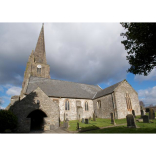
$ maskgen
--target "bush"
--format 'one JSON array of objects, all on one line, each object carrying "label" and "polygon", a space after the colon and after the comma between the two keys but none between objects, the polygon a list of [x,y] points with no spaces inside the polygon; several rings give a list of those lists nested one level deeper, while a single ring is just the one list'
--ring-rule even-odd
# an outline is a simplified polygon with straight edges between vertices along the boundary
[{"label": "bush", "polygon": [[14,130],[17,126],[17,118],[11,111],[7,110],[0,110],[0,132],[3,132],[7,129]]}]

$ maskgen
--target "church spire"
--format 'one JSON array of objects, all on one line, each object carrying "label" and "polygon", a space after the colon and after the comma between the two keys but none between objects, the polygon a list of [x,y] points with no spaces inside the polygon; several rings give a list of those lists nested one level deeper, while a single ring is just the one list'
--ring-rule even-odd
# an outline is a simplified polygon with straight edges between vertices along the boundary
[{"label": "church spire", "polygon": [[35,60],[36,63],[40,63],[45,64],[47,63],[46,60],[45,48],[44,35],[44,24],[43,22],[39,37],[37,43],[34,54]]}]

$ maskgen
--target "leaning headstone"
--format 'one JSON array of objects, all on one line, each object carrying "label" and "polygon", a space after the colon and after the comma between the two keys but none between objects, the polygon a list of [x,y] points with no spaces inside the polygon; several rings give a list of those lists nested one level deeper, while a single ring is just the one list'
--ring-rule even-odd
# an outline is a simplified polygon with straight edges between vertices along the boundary
[{"label": "leaning headstone", "polygon": [[141,110],[141,117],[142,119],[144,115],[145,115],[143,110]]},{"label": "leaning headstone", "polygon": [[84,123],[85,122],[83,117],[82,119],[82,123]]},{"label": "leaning headstone", "polygon": [[87,119],[85,119],[85,124],[89,124],[89,120]]},{"label": "leaning headstone", "polygon": [[111,117],[111,124],[116,125],[114,117],[114,113],[110,113]]},{"label": "leaning headstone", "polygon": [[96,117],[94,112],[93,115],[93,121],[96,121]]},{"label": "leaning headstone", "polygon": [[149,123],[149,117],[146,115],[144,115],[143,118],[143,122],[145,123]]},{"label": "leaning headstone", "polygon": [[136,125],[134,117],[132,114],[128,114],[126,117],[127,121],[127,127],[130,128],[136,128]]},{"label": "leaning headstone", "polygon": [[151,108],[149,108],[149,119],[154,119],[154,110]]},{"label": "leaning headstone", "polygon": [[135,113],[134,109],[133,111],[132,109],[132,113],[135,118],[136,118]]},{"label": "leaning headstone", "polygon": [[79,130],[79,122],[77,122],[77,130]]}]

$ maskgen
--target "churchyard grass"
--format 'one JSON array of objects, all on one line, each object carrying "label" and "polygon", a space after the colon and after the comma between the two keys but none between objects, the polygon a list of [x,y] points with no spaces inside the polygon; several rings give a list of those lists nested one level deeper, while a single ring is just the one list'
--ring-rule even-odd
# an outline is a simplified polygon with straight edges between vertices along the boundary
[{"label": "churchyard grass", "polygon": [[[81,133],[156,133],[156,120],[149,120],[153,122],[154,123],[148,123],[138,122],[136,121],[137,128],[127,128],[127,124],[126,119],[115,119],[115,124],[120,126],[110,127],[108,126],[113,126],[111,123],[111,119],[106,119],[96,118],[96,121],[93,121],[93,119],[89,120],[89,124],[81,123],[80,121],[79,126],[80,127],[82,131]],[[77,129],[76,130],[78,120],[72,120],[74,121],[69,121],[69,125],[70,125],[68,129],[70,131],[76,131]],[[141,116],[136,116],[136,119],[139,119],[140,117]],[[99,128],[104,128],[103,130]],[[106,128],[108,127],[110,128]],[[122,124],[124,125],[121,125]]]},{"label": "churchyard grass", "polygon": [[[111,123],[111,120],[110,119],[106,119],[96,118],[96,121],[93,121],[93,119],[89,120],[89,124],[81,123],[80,121],[79,126],[81,129],[81,130],[86,131],[84,130],[98,129],[102,127],[113,126]],[[70,131],[76,131],[77,129],[76,130],[78,120],[71,120],[73,121],[69,121],[69,125],[70,125],[68,129]],[[126,124],[126,119],[115,119],[115,121],[117,125],[122,124]]]},{"label": "churchyard grass", "polygon": [[140,122],[136,122],[137,127],[136,129],[134,128],[127,128],[127,125],[120,126],[116,127],[112,127],[108,128],[95,130],[83,132],[84,133],[156,133],[156,120],[149,120],[153,122],[154,123],[146,123]]}]

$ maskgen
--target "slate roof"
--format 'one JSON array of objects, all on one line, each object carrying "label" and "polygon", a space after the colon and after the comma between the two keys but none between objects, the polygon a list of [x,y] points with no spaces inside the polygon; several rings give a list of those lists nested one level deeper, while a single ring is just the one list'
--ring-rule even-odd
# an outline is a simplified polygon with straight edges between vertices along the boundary
[{"label": "slate roof", "polygon": [[28,94],[34,90],[38,87],[42,88],[41,89],[46,95],[54,97],[59,97],[74,98],[91,99],[95,96],[96,93],[102,90],[99,86],[91,85],[84,84],[71,82],[58,80],[44,78],[38,77],[33,77],[31,76],[29,80],[29,81],[27,89],[26,94]]},{"label": "slate roof", "polygon": [[94,98],[95,99],[103,96],[109,94],[113,92],[114,90],[114,89],[123,81],[119,82],[113,85],[102,90],[98,92],[97,93]]}]

